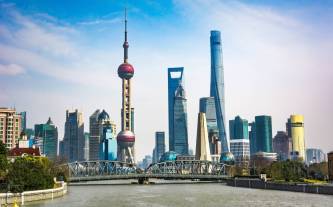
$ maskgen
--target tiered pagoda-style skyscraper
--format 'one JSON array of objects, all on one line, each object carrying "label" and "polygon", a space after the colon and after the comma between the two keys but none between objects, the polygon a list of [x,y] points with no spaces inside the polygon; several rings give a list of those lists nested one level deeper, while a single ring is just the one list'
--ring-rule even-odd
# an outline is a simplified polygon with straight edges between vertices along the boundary
[{"label": "tiered pagoda-style skyscraper", "polygon": [[132,65],[128,63],[128,49],[129,45],[127,39],[127,26],[126,9],[125,12],[125,40],[123,44],[124,52],[124,62],[118,68],[118,75],[122,80],[122,98],[121,121],[121,125],[122,129],[120,133],[118,134],[117,139],[118,150],[117,151],[118,157],[117,155],[119,161],[130,163],[135,163],[135,151],[134,147],[135,141],[135,136],[133,132],[132,116],[131,99],[131,79],[134,74],[134,69]]}]

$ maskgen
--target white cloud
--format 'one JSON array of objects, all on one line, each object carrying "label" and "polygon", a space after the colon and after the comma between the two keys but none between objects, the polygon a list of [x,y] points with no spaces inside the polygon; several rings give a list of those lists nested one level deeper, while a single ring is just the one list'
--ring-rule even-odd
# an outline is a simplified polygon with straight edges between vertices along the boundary
[{"label": "white cloud", "polygon": [[5,64],[0,64],[0,75],[4,75],[13,76],[19,75],[25,73],[25,69],[22,67],[18,65],[14,64],[10,64],[4,65]]}]

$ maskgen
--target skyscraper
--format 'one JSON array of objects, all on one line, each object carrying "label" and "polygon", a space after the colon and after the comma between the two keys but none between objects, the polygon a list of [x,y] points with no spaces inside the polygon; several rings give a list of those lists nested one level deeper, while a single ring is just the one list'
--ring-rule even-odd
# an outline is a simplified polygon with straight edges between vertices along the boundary
[{"label": "skyscraper", "polygon": [[324,162],[326,159],[326,155],[321,149],[309,148],[310,149],[306,149],[306,164],[309,165],[311,164]]},{"label": "skyscraper", "polygon": [[21,117],[21,132],[25,132],[26,128],[26,124],[27,120],[26,113],[27,115],[26,111],[24,111],[20,113]]},{"label": "skyscraper", "polygon": [[250,148],[250,155],[252,155],[256,153],[257,152],[256,145],[256,131],[255,122],[250,122],[252,123],[249,123],[250,130],[249,132]]},{"label": "skyscraper", "polygon": [[67,109],[66,114],[65,130],[63,143],[64,147],[64,155],[68,160],[70,162],[79,161],[83,161],[84,159],[84,144],[85,140],[84,135],[84,128],[83,117],[82,113],[77,110],[74,111],[76,112],[69,112]]},{"label": "skyscraper", "polygon": [[229,122],[230,144],[230,150],[233,155],[234,155],[235,163],[237,165],[246,167],[249,163],[250,157],[250,146],[248,128],[248,122],[246,119],[242,119],[240,116],[236,116],[234,120],[230,120]]},{"label": "skyscraper", "polygon": [[272,151],[272,121],[270,116],[266,116],[265,115],[261,116],[256,116],[255,119],[255,127],[256,133],[255,140],[256,138],[255,144],[256,142],[256,152],[266,152],[271,153]]},{"label": "skyscraper", "polygon": [[86,132],[84,134],[85,141],[84,146],[84,160],[88,161],[89,159],[89,146],[90,134]]},{"label": "skyscraper", "polygon": [[100,128],[99,124],[98,119],[100,112],[99,108],[98,110],[95,111],[89,118],[90,123],[89,124],[89,130],[90,135],[89,142],[89,160],[98,160],[99,158],[99,153],[100,135]]},{"label": "skyscraper", "polygon": [[278,154],[277,155],[278,160],[285,160],[290,159],[291,145],[291,140],[288,136],[286,132],[282,131],[278,131],[273,140],[273,151]]},{"label": "skyscraper", "polygon": [[215,102],[214,97],[203,97],[205,98],[200,98],[200,100],[199,111],[206,114],[206,118],[208,134],[209,143],[210,149],[210,153],[211,155],[215,154],[216,155],[221,153],[220,149],[221,147],[221,142],[219,141],[218,134],[218,128],[216,119],[216,115]]},{"label": "skyscraper", "polygon": [[289,137],[291,137],[292,141],[292,148],[291,155],[292,159],[299,159],[305,161],[305,149],[304,130],[304,117],[301,115],[291,115],[287,122],[286,127],[287,125],[287,132]]},{"label": "skyscraper", "polygon": [[36,124],[35,127],[35,139],[39,141],[37,141],[37,145],[40,149],[41,154],[42,154],[51,159],[55,159],[57,157],[58,147],[58,132],[57,128],[52,121],[50,117],[47,122],[44,124]]},{"label": "skyscraper", "polygon": [[118,156],[112,154],[117,153],[117,149],[114,149],[113,143],[116,142],[116,126],[113,121],[111,121],[109,114],[104,110],[100,111],[100,110],[96,110],[90,117],[90,129],[89,152],[89,160],[97,160],[110,158],[112,160]]},{"label": "skyscraper", "polygon": [[179,67],[177,68],[168,68],[168,110],[169,130],[169,149],[170,151],[174,151],[174,145],[175,141],[174,134],[174,106],[175,94],[177,89],[183,82],[183,73],[184,69],[183,67]]},{"label": "skyscraper", "polygon": [[187,101],[184,88],[183,88],[182,84],[180,84],[175,93],[173,111],[174,109],[173,118],[173,145],[171,150],[172,150],[181,155],[187,155],[188,153],[188,138],[187,117]]},{"label": "skyscraper", "polygon": [[215,102],[216,114],[217,125],[219,130],[219,139],[221,140],[222,148],[222,152],[229,152],[229,148],[228,141],[226,136],[225,123],[226,118],[225,117],[225,108],[224,85],[224,71],[222,59],[222,50],[221,35],[220,31],[211,31],[210,39],[211,59],[211,73],[210,96],[214,97]]},{"label": "skyscraper", "polygon": [[121,121],[121,125],[122,129],[120,133],[118,134],[117,139],[117,143],[118,147],[117,152],[117,157],[119,161],[124,162],[131,163],[135,163],[135,150],[134,146],[135,142],[135,136],[132,128],[134,125],[132,114],[133,116],[131,105],[131,79],[134,74],[134,69],[132,65],[128,63],[128,50],[129,44],[127,40],[127,26],[126,9],[125,11],[125,39],[123,44],[124,52],[124,62],[118,68],[118,75],[122,80],[122,98]]},{"label": "skyscraper", "polygon": [[212,160],[210,152],[208,136],[208,132],[207,128],[206,117],[205,113],[201,112],[199,112],[198,117],[197,133],[196,148],[196,152],[195,156],[196,160],[205,160],[210,161]]},{"label": "skyscraper", "polygon": [[7,149],[11,149],[15,147],[18,142],[21,132],[21,115],[17,113],[15,109],[5,108],[0,108],[0,141],[1,141],[5,144]]},{"label": "skyscraper", "polygon": [[161,131],[157,131],[159,132],[155,132],[155,157],[154,155],[155,160],[153,161],[158,162],[161,157],[165,152],[165,132]]}]

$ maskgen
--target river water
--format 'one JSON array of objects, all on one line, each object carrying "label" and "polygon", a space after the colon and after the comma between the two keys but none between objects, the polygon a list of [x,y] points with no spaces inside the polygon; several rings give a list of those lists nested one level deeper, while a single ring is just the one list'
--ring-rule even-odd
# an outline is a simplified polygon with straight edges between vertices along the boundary
[{"label": "river water", "polygon": [[240,188],[230,187],[220,183],[183,184],[176,183],[172,184],[138,185],[97,185],[69,186],[69,190],[68,194],[61,198],[33,203],[28,203],[24,206],[35,207],[61,207],[65,206],[78,207],[109,207],[114,206],[121,207],[125,206],[154,207],[177,206],[186,207],[202,207],[206,206],[229,207],[250,207],[254,206],[283,207],[333,207],[333,196],[280,191]]}]

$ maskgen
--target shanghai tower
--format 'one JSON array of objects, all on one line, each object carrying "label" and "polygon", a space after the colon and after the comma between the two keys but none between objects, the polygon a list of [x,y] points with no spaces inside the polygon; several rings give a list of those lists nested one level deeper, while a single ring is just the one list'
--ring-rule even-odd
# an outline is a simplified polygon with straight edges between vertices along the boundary
[{"label": "shanghai tower", "polygon": [[128,63],[128,50],[129,44],[127,40],[127,28],[126,9],[125,12],[125,39],[123,44],[124,52],[124,61],[118,68],[118,75],[122,80],[122,98],[121,121],[121,131],[117,137],[117,147],[118,145],[117,153],[118,161],[135,164],[135,151],[134,147],[135,141],[135,136],[133,132],[132,125],[132,118],[133,120],[132,114],[133,116],[131,105],[131,79],[134,74],[134,69],[132,65]]},{"label": "shanghai tower", "polygon": [[214,97],[215,101],[216,117],[217,124],[219,131],[219,137],[221,141],[222,149],[223,153],[229,152],[229,148],[228,141],[226,136],[225,123],[226,119],[225,118],[225,106],[224,83],[224,72],[222,58],[222,54],[221,35],[220,31],[211,31],[210,38],[211,60],[211,74],[210,97]]}]

